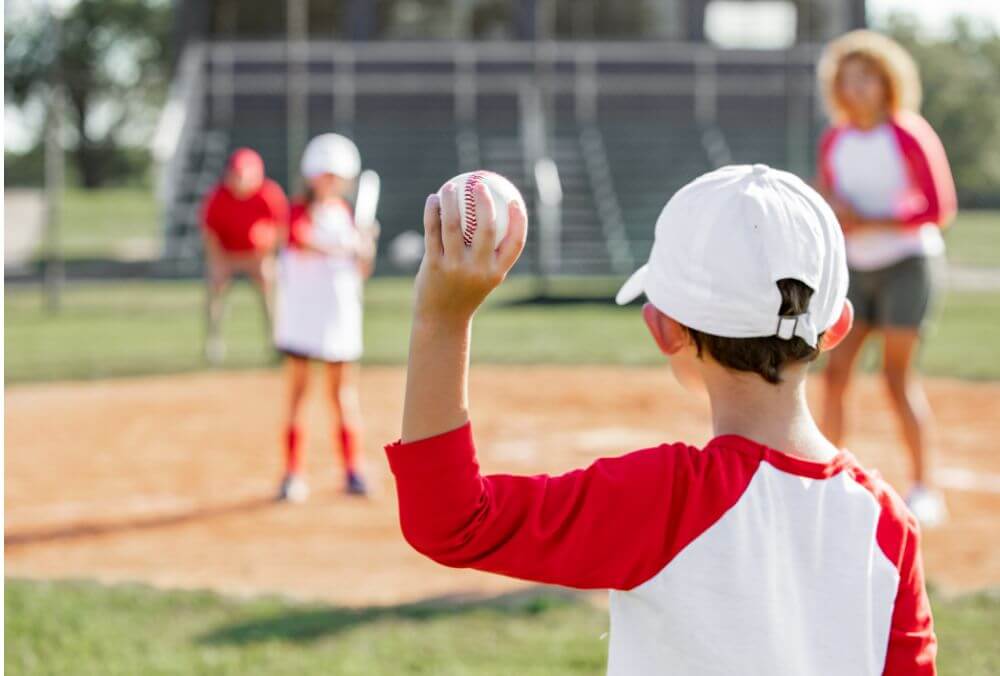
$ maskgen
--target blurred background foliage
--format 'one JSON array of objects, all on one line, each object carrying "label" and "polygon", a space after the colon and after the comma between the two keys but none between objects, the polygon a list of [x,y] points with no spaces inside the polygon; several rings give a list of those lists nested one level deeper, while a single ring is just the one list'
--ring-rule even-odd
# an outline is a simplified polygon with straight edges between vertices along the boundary
[{"label": "blurred background foliage", "polygon": [[[171,3],[161,0],[78,0],[59,21],[44,11],[15,17],[5,22],[5,94],[9,103],[37,112],[40,118],[54,77],[64,83],[63,128],[71,168],[70,182],[88,189],[127,183],[148,172],[150,158],[146,148],[169,82]],[[41,155],[41,124],[36,125],[38,133],[25,154],[5,153],[6,185],[40,185],[43,177]]]},{"label": "blurred background foliage", "polygon": [[947,37],[930,40],[922,38],[915,22],[905,15],[896,15],[890,18],[887,32],[901,43],[913,54],[920,68],[924,90],[923,113],[940,136],[947,151],[959,192],[961,207],[1000,207],[1000,37],[995,33],[984,33],[964,18],[955,19]]}]

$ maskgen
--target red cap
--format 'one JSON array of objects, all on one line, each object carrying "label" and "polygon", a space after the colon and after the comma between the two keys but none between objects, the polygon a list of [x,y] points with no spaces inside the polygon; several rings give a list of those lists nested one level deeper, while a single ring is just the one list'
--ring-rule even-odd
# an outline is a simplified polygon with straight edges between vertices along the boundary
[{"label": "red cap", "polygon": [[246,147],[242,147],[235,150],[230,156],[227,165],[227,169],[232,170],[256,170],[263,175],[264,169],[264,164],[262,158],[255,150]]}]

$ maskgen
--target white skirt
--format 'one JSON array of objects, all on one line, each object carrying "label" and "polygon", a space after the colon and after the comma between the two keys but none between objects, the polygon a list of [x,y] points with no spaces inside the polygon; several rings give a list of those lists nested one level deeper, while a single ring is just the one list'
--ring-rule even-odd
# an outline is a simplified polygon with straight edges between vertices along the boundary
[{"label": "white skirt", "polygon": [[362,278],[355,262],[286,248],[279,257],[279,270],[277,283],[274,337],[276,347],[283,352],[329,362],[355,362],[362,356]]}]

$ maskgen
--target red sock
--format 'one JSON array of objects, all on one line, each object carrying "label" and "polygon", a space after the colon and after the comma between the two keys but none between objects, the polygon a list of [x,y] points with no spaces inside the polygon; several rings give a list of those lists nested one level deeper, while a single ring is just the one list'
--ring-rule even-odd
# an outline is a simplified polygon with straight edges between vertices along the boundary
[{"label": "red sock", "polygon": [[341,453],[345,470],[352,473],[358,471],[358,460],[359,440],[360,436],[358,431],[346,425],[341,425],[339,429],[339,436]]},{"label": "red sock", "polygon": [[301,437],[299,428],[290,425],[286,430],[285,443],[285,452],[286,474],[297,474],[300,469],[301,462],[300,445]]}]

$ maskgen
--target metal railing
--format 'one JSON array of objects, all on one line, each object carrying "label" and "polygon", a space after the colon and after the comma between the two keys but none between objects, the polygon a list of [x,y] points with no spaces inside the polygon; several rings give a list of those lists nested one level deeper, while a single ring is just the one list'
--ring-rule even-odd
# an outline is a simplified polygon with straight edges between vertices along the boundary
[{"label": "metal railing", "polygon": [[620,203],[611,172],[602,136],[598,127],[593,124],[586,124],[580,130],[580,142],[590,183],[599,217],[612,270],[619,274],[628,274],[635,268]]},{"label": "metal railing", "polygon": [[[292,44],[281,41],[215,42],[207,46],[208,88],[219,114],[228,118],[233,107],[221,99],[238,94],[287,94],[292,86],[299,86],[304,94],[334,94],[337,118],[348,119],[354,115],[353,97],[366,94],[436,93],[454,95],[456,117],[461,120],[475,119],[477,93],[514,93],[527,82],[551,93],[575,95],[578,111],[595,110],[594,102],[599,95],[648,93],[693,95],[694,114],[701,121],[709,122],[715,117],[718,95],[762,96],[789,93],[812,95],[814,89],[812,70],[819,47],[805,44],[785,50],[722,50],[703,44],[671,43],[537,43],[395,42],[351,43],[316,41]],[[491,66],[488,72],[478,70],[484,64]],[[802,66],[800,73],[788,72]]]},{"label": "metal railing", "polygon": [[201,124],[205,89],[206,48],[201,45],[195,44],[187,47],[180,61],[176,76],[171,84],[165,104],[153,136],[151,151],[157,170],[157,195],[162,205],[171,205],[175,202],[177,189],[181,182],[184,162],[191,138]]},{"label": "metal railing", "polygon": [[550,157],[542,157],[535,162],[533,175],[538,197],[539,255],[539,278],[540,282],[539,295],[545,295],[547,291],[547,281],[561,270],[560,248],[562,225],[562,210],[563,190],[557,164]]},{"label": "metal railing", "polygon": [[[279,122],[289,142],[301,143],[317,109],[309,97],[324,96],[331,100],[324,124],[351,130],[358,112],[358,101],[367,96],[445,96],[453,101],[453,131],[461,169],[479,163],[482,154],[476,130],[485,95],[508,94],[518,99],[518,127],[526,177],[533,182],[538,160],[549,156],[547,142],[559,115],[573,115],[595,193],[611,267],[616,271],[632,267],[632,255],[611,169],[605,150],[601,124],[607,103],[623,97],[670,97],[688,109],[680,112],[701,134],[702,148],[712,166],[727,162],[733,157],[726,130],[719,122],[721,100],[784,97],[783,128],[788,163],[804,169],[820,111],[816,101],[813,67],[820,48],[812,44],[799,45],[786,50],[721,50],[706,44],[671,43],[503,42],[380,42],[290,41],[226,41],[187,47],[152,145],[160,170],[160,196],[167,210],[179,199],[178,189],[197,128],[223,130],[240,121],[237,100],[245,96],[283,98],[287,121]],[[571,98],[571,107],[555,109],[553,101]],[[295,151],[289,146],[284,157],[291,168]]]}]

